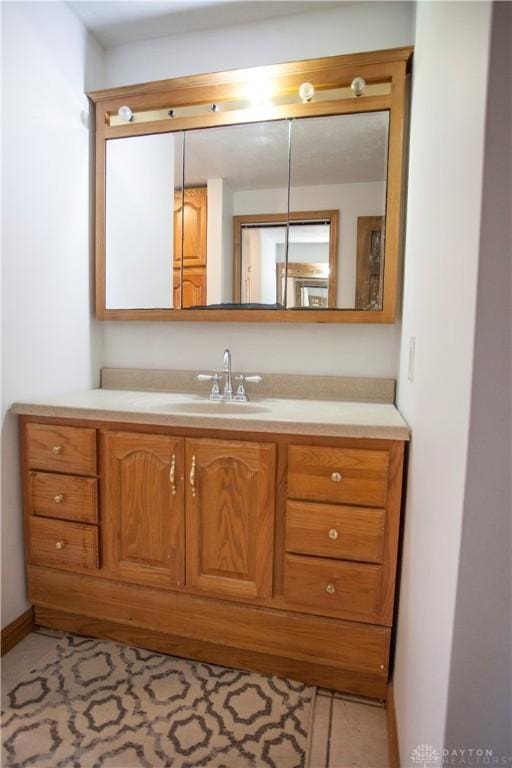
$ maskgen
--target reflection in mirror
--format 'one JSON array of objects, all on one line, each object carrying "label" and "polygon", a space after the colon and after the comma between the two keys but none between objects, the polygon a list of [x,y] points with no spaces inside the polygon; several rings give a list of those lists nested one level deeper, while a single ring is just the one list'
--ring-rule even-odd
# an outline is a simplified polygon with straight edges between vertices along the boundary
[{"label": "reflection in mirror", "polygon": [[[286,214],[249,215],[234,217],[235,246],[234,251],[235,266],[234,285],[234,300],[252,304],[261,302],[287,308],[313,307],[318,308],[336,308],[336,281],[338,245],[338,211],[306,211],[291,213],[288,227]],[[288,236],[288,251],[286,246]]]},{"label": "reflection in mirror", "polygon": [[[382,308],[384,236],[389,120],[388,111],[298,119],[292,122],[291,157],[290,218],[298,211],[326,208],[339,210],[340,224],[338,254],[329,276],[327,305],[319,286],[313,287],[309,276],[300,288],[301,304],[297,300],[299,285],[287,291],[287,307],[306,308],[336,307],[342,309],[378,310]],[[288,282],[294,278],[294,261],[290,239]],[[299,261],[314,270],[313,258]],[[336,287],[331,281],[337,275]]]},{"label": "reflection in mirror", "polygon": [[236,256],[241,259],[241,265],[240,276],[235,278],[234,293],[234,300],[245,305],[258,305],[262,304],[270,306],[284,307],[283,300],[284,270],[279,273],[279,267],[285,265],[285,257],[287,229],[286,223],[270,224],[245,224],[241,226],[241,254]]},{"label": "reflection in mirror", "polygon": [[106,309],[143,308],[175,308],[180,307],[179,270],[171,270],[171,262],[181,259],[181,244],[173,234],[173,215],[175,189],[182,190],[183,150],[183,133],[170,133],[107,140],[106,145],[106,196],[105,243],[106,263]]},{"label": "reflection in mirror", "polygon": [[[259,288],[247,286],[240,292],[239,282],[234,279],[233,217],[249,212],[265,212],[269,209],[280,217],[286,228],[288,200],[289,121],[275,121],[187,131],[185,155],[185,204],[183,246],[184,250],[183,271],[183,308],[216,307],[220,305],[224,308],[249,304],[271,308],[276,306],[276,269],[274,261],[271,273],[263,275],[264,283]],[[251,233],[247,233],[247,247],[251,248]],[[255,261],[251,268],[259,269]]]}]

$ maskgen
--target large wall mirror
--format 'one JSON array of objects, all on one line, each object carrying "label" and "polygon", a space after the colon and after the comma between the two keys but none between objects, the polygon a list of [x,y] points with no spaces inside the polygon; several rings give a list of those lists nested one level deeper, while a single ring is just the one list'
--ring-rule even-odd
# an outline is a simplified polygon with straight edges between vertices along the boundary
[{"label": "large wall mirror", "polygon": [[[139,319],[328,322],[394,322],[399,274],[400,217],[403,200],[404,115],[406,71],[411,49],[373,53],[373,58],[385,60],[371,63],[367,54],[273,67],[273,104],[267,95],[254,106],[239,98],[243,83],[255,70],[201,78],[191,78],[92,94],[97,110],[96,247],[96,315],[103,319]],[[296,84],[306,77],[315,84],[313,98],[297,98]],[[362,85],[354,90],[354,72]]]}]

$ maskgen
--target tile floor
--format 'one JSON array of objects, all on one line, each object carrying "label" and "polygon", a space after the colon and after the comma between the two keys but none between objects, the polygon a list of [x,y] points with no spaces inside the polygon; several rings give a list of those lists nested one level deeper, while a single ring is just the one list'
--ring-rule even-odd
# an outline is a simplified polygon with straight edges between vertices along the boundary
[{"label": "tile floor", "polygon": [[[382,706],[347,699],[336,693],[318,688],[313,717],[313,725],[309,768],[388,768],[388,758],[386,712]],[[2,692],[10,690],[19,678],[29,672],[35,665],[40,663],[52,652],[60,633],[45,629],[41,629],[31,634],[2,658],[1,672]]]}]

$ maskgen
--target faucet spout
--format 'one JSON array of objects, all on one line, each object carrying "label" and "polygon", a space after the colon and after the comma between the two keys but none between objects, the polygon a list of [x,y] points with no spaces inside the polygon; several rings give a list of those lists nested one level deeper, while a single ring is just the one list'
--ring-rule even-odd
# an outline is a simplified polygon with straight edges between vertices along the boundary
[{"label": "faucet spout", "polygon": [[231,365],[231,354],[229,349],[224,350],[223,365],[223,371],[226,375],[225,376],[224,388],[223,397],[226,400],[232,400],[233,398],[232,378]]}]

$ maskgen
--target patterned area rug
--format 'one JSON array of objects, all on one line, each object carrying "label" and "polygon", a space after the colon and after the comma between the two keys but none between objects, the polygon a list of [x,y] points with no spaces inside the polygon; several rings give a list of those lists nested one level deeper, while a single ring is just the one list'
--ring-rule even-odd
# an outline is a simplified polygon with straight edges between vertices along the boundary
[{"label": "patterned area rug", "polygon": [[34,766],[38,768],[156,768],[167,766],[174,768],[260,768],[304,768],[312,707],[315,689],[296,682],[181,659],[115,643],[64,634],[59,641],[53,658],[49,657],[5,695],[2,714],[3,766],[11,768]]}]

